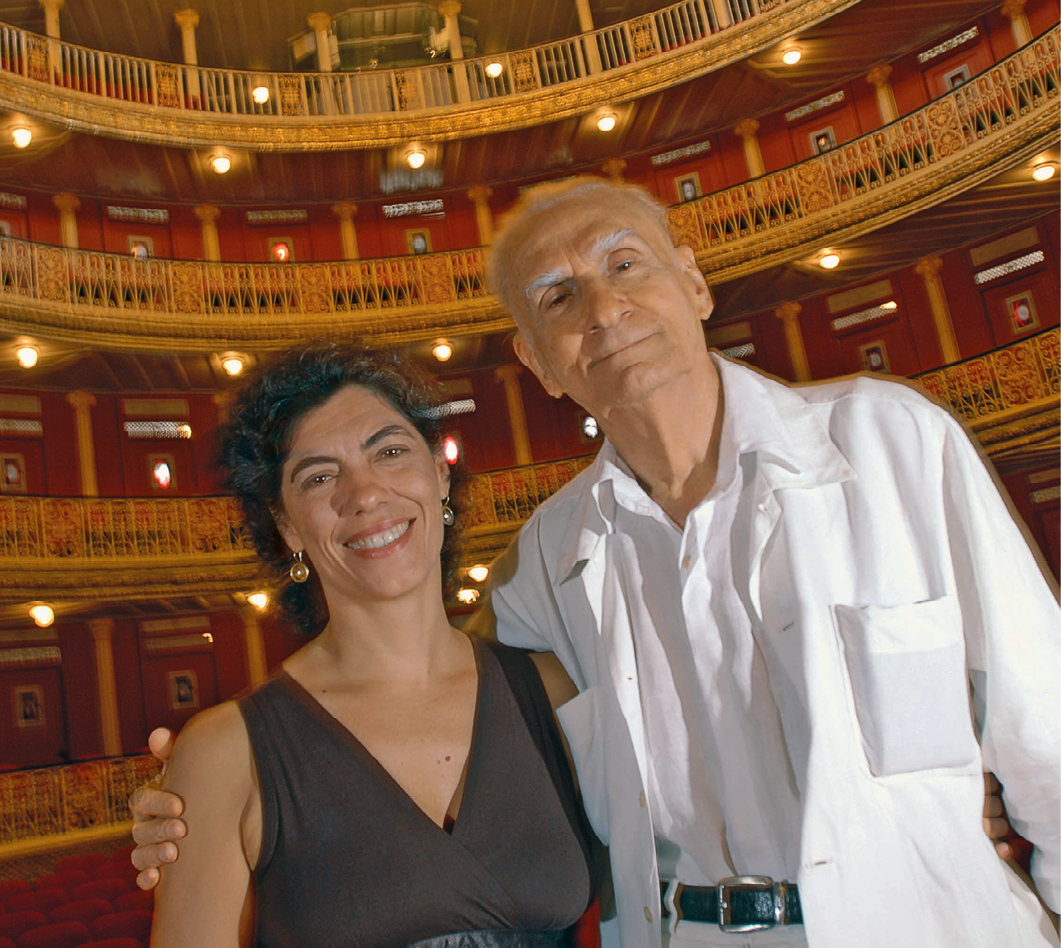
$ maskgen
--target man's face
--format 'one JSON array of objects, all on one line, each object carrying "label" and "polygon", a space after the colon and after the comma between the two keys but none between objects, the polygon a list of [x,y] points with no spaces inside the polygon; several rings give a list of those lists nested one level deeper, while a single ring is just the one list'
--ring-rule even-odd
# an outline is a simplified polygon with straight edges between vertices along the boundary
[{"label": "man's face", "polygon": [[706,361],[706,347],[700,322],[709,316],[714,303],[689,247],[674,248],[668,234],[635,204],[619,195],[592,193],[562,203],[531,219],[520,241],[521,256],[511,280],[523,301],[516,352],[552,395],[568,394],[594,416],[606,420],[613,410],[632,407]]}]

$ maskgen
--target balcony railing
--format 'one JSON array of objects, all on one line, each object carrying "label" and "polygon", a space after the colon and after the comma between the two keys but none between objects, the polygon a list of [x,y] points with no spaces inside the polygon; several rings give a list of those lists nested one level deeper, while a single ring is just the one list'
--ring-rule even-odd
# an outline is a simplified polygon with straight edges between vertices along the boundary
[{"label": "balcony railing", "polygon": [[94,761],[44,769],[0,773],[0,845],[22,840],[61,835],[91,828],[127,822],[130,818],[128,801],[133,791],[157,774],[160,768],[159,762],[150,755]]},{"label": "balcony railing", "polygon": [[87,569],[99,564],[133,563],[143,560],[178,560],[243,559],[253,555],[253,546],[243,530],[241,512],[237,503],[229,497],[138,499],[19,497],[10,495],[0,498],[0,560],[39,561],[43,567],[77,563]]},{"label": "balcony railing", "polygon": [[[447,108],[459,102],[474,103],[548,89],[667,55],[692,44],[702,43],[721,31],[798,0],[683,0],[656,12],[592,32],[522,50],[422,67],[334,73],[263,73],[158,62],[88,49],[0,23],[0,69],[28,80],[125,105],[252,119],[256,122],[305,118],[346,118]],[[486,67],[499,61],[503,68],[498,76],[490,76]]]},{"label": "balcony railing", "polygon": [[[154,259],[139,262],[126,255],[66,249],[0,237],[0,327],[47,336],[50,331],[91,344],[135,346],[147,350],[211,351],[238,342],[269,350],[312,336],[354,335],[393,343],[427,339],[445,332],[474,335],[510,328],[510,320],[485,290],[482,249],[356,261],[298,264],[211,263]],[[1056,140],[1060,29],[1055,28],[953,91],[897,121],[815,158],[670,209],[669,218],[677,238],[693,247],[707,277],[717,283],[802,256],[807,242],[838,242],[899,219],[970,188]]]}]

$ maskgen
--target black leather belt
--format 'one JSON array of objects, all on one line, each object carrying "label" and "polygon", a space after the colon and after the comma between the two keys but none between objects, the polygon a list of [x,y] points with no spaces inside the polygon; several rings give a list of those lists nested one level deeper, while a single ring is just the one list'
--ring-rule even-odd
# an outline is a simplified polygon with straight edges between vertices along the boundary
[{"label": "black leather belt", "polygon": [[720,880],[717,885],[706,887],[664,883],[664,904],[681,919],[718,924],[722,931],[741,932],[767,929],[779,925],[803,924],[802,913],[797,886],[762,876],[736,876]]},{"label": "black leather belt", "polygon": [[407,948],[569,948],[573,945],[571,928],[563,930],[535,932],[503,931],[476,931],[455,933],[424,939],[407,946]]}]

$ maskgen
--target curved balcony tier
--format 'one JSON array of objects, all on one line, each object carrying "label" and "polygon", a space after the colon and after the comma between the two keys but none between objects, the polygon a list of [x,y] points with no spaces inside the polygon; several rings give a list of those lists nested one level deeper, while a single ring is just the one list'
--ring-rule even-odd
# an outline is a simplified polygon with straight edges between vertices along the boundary
[{"label": "curved balcony tier", "polygon": [[[741,60],[850,7],[860,0],[743,0],[734,4],[685,0],[652,14],[557,42],[491,56],[420,67],[353,73],[261,73],[158,62],[87,49],[0,23],[0,103],[79,131],[154,143],[187,146],[219,144],[262,151],[325,150],[386,147],[415,140],[444,140],[526,127],[654,93]],[[491,62],[503,63],[502,73],[494,79],[485,70]],[[266,102],[256,102],[253,91],[268,90]]]},{"label": "curved balcony tier", "polygon": [[[63,602],[158,598],[255,588],[263,574],[242,525],[238,505],[229,497],[136,499],[15,497],[0,498],[0,602],[40,600]],[[1054,328],[985,354],[922,375],[913,382],[967,421],[993,460],[1002,465],[1056,457],[1059,446],[1058,396],[1061,392],[1061,330]],[[502,550],[535,508],[590,464],[593,457],[587,456],[473,475],[467,479],[463,565],[487,561]]]},{"label": "curved balcony tier", "polygon": [[[483,249],[390,258],[303,264],[216,263],[153,259],[138,262],[125,255],[67,249],[4,238],[0,240],[0,329],[74,341],[111,349],[202,352],[237,346],[271,351],[317,335],[397,344],[430,339],[440,334],[475,335],[508,330],[512,322],[484,286]],[[842,243],[934,206],[973,188],[1058,141],[1056,112],[1061,75],[1057,27],[953,91],[893,123],[802,163],[669,209],[670,222],[677,238],[693,247],[708,281],[719,283],[805,257],[817,246]]]}]

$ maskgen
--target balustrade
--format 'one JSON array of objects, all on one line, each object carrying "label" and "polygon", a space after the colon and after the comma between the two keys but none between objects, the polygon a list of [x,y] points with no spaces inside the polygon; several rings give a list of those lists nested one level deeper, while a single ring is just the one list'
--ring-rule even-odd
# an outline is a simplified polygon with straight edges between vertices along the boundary
[{"label": "balustrade", "polygon": [[[585,44],[597,45],[603,71],[616,70],[708,39],[728,24],[720,24],[712,0],[684,0],[656,12],[604,29],[505,54],[409,68],[338,73],[264,73],[160,62],[93,50],[0,24],[0,70],[35,81],[117,102],[193,112],[261,118],[352,116],[421,111],[447,107],[457,102],[455,70],[465,70],[472,101],[511,96],[581,80],[591,75]],[[728,0],[731,21],[736,24],[796,0]],[[497,60],[504,64],[500,77],[487,76],[486,65]],[[254,99],[253,89],[264,86],[270,94],[264,103]],[[49,48],[58,49],[57,68],[49,66]]]}]

